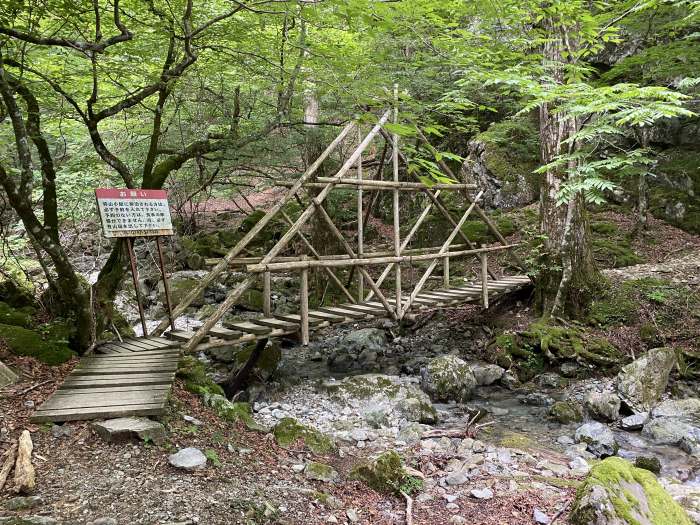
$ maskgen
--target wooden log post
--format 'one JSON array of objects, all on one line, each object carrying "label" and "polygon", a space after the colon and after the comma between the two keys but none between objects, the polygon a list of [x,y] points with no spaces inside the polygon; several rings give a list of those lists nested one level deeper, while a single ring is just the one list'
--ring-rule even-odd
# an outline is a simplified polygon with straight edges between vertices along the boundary
[{"label": "wooden log post", "polygon": [[[301,270],[300,283],[300,309],[301,331],[301,341],[303,346],[308,346],[310,338],[309,329],[309,306],[308,301],[309,297],[308,282],[308,268],[304,268]],[[306,259],[305,254],[302,259]]]},{"label": "wooden log post", "polygon": [[[362,258],[364,251],[364,232],[363,209],[363,191],[362,186],[359,186],[357,192],[357,251],[358,257]],[[357,272],[358,285],[357,296],[357,302],[362,302],[364,299],[364,277],[361,272]],[[357,167],[357,180],[361,183],[363,178],[362,165],[362,155],[359,156]],[[362,135],[360,126],[358,124],[357,128],[358,140],[358,144],[360,144],[362,140]]]},{"label": "wooden log post", "polygon": [[479,255],[481,262],[481,271],[482,293],[482,304],[484,308],[489,309],[488,277],[488,258],[486,253],[480,253]]},{"label": "wooden log post", "polygon": [[[397,188],[393,190],[393,216],[394,238],[394,246],[395,256],[399,257],[401,254],[399,200],[399,190]],[[403,317],[402,308],[402,285],[401,266],[399,262],[395,266],[395,300],[396,316],[399,320]],[[398,133],[393,133],[392,140],[393,147],[392,152],[393,174],[393,181],[398,184],[399,180]],[[398,125],[398,84],[394,84],[394,96],[393,123]]]},{"label": "wooden log post", "polygon": [[15,466],[14,483],[15,483],[14,492],[22,494],[29,494],[33,492],[36,486],[36,474],[31,458],[33,450],[33,445],[30,434],[28,430],[23,430],[18,441],[17,457]]},{"label": "wooden log post", "polygon": [[263,314],[267,317],[271,316],[271,272],[263,272]]},{"label": "wooden log post", "polygon": [[450,286],[450,258],[446,257],[443,262],[443,287],[447,290]]}]

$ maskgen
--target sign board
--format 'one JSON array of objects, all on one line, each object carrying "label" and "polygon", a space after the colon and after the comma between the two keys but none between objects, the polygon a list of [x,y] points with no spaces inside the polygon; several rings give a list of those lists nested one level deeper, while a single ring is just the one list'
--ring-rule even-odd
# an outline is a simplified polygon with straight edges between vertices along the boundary
[{"label": "sign board", "polygon": [[173,229],[167,197],[167,192],[163,190],[131,189],[119,189],[101,188],[95,190],[104,236],[110,238],[173,235]]}]

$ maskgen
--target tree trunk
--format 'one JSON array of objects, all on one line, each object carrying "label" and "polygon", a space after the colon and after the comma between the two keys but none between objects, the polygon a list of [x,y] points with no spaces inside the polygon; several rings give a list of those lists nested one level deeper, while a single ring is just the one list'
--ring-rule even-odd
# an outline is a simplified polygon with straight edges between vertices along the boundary
[{"label": "tree trunk", "polygon": [[[541,271],[537,282],[536,297],[538,305],[544,315],[578,314],[588,303],[599,277],[593,261],[585,202],[583,196],[578,194],[565,204],[558,205],[558,195],[568,176],[566,170],[551,169],[544,173],[540,194],[540,232],[544,237],[544,250]],[[541,160],[545,164],[552,162],[558,155],[575,151],[577,147],[575,142],[564,142],[578,131],[579,124],[576,119],[555,111],[552,105],[545,103],[540,106],[539,116]],[[543,46],[543,61],[554,81],[560,83],[565,82],[563,55],[563,41],[566,30],[561,21],[545,20],[545,26],[552,36]],[[576,45],[567,37],[568,46]],[[576,167],[569,164],[568,169]]]}]

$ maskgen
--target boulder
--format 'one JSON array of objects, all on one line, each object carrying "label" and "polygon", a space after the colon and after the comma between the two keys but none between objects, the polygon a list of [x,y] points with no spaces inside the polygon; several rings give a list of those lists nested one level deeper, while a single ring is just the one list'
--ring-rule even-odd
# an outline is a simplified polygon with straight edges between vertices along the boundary
[{"label": "boulder", "polygon": [[332,351],[328,359],[328,365],[331,371],[338,373],[346,373],[354,370],[373,371],[378,371],[378,358],[382,355],[387,344],[386,336],[384,331],[376,328],[367,328],[353,331],[340,338],[336,346]]},{"label": "boulder", "polygon": [[619,412],[621,404],[620,398],[615,394],[611,392],[589,392],[585,398],[585,407],[594,419],[605,421],[616,421],[619,417]]},{"label": "boulder", "polygon": [[207,459],[203,452],[196,448],[191,447],[182,449],[168,457],[168,461],[172,466],[182,470],[191,471],[203,469],[206,465]]},{"label": "boulder", "polygon": [[451,355],[446,355],[429,360],[427,366],[421,369],[421,387],[434,401],[449,401],[464,402],[468,400],[477,384],[474,374],[468,364],[458,357]]},{"label": "boulder", "polygon": [[619,395],[626,405],[636,412],[649,411],[659,400],[667,386],[670,373],[677,360],[673,349],[667,348],[656,348],[649,351],[644,355],[621,369],[617,377],[617,388]]},{"label": "boulder", "polygon": [[137,439],[154,443],[160,445],[164,443],[166,438],[166,433],[165,428],[161,423],[142,417],[124,417],[93,423],[92,426],[93,430],[104,440],[111,443],[116,443],[128,441],[132,439]]},{"label": "boulder", "polygon": [[560,401],[555,403],[550,407],[549,414],[550,418],[557,421],[562,424],[566,424],[580,422],[583,420],[583,415],[581,409],[578,404],[571,402]]},{"label": "boulder", "polygon": [[694,426],[691,431],[681,438],[681,440],[679,444],[680,448],[692,456],[700,459],[700,429]]},{"label": "boulder", "polygon": [[293,418],[283,418],[274,428],[272,433],[278,445],[284,448],[289,448],[298,443],[302,443],[312,452],[316,454],[327,454],[336,450],[336,446],[333,440],[329,437],[313,428],[303,425]]},{"label": "boulder", "polygon": [[597,422],[590,422],[578,427],[575,433],[575,441],[578,443],[586,443],[587,450],[598,457],[614,456],[617,452],[619,447],[611,430],[604,424]]},{"label": "boulder", "polygon": [[662,417],[673,418],[677,418],[694,423],[700,423],[700,398],[687,398],[679,400],[668,400],[661,403],[652,409],[651,414],[651,418],[658,418]]},{"label": "boulder", "polygon": [[698,428],[681,419],[668,417],[659,417],[650,420],[643,426],[642,434],[651,440],[654,444],[661,445],[679,445],[684,439],[697,434]]},{"label": "boulder", "polygon": [[313,480],[325,482],[334,482],[339,476],[338,472],[331,466],[321,463],[312,461],[312,462],[307,463],[303,471],[306,478]]},{"label": "boulder", "polygon": [[630,431],[635,430],[640,430],[649,418],[649,412],[640,412],[623,418],[620,422],[621,429]]},{"label": "boulder", "polygon": [[340,405],[351,406],[360,413],[374,414],[372,418],[381,412],[388,419],[403,419],[428,424],[433,424],[437,422],[437,413],[432,404],[428,395],[413,384],[402,378],[380,374],[365,374],[345,378],[339,381],[333,380],[324,381],[319,387],[326,391],[331,399]]},{"label": "boulder", "polygon": [[[201,280],[207,273],[206,271],[180,271],[172,273],[169,277],[169,285],[171,301],[173,307],[177,306],[188,294],[198,286]],[[202,290],[189,305],[195,307],[202,307],[205,303],[205,290]],[[165,295],[162,283],[159,283],[159,292],[158,303],[165,304]]]},{"label": "boulder", "polygon": [[692,523],[686,512],[663,488],[652,473],[647,470],[634,467],[623,458],[611,457],[602,461],[593,468],[584,482],[578,490],[569,520],[572,525],[657,525],[662,524],[691,525]]},{"label": "boulder", "polygon": [[505,373],[505,369],[495,364],[480,362],[476,362],[474,363],[470,363],[469,366],[475,379],[477,385],[482,386],[490,385],[495,382],[501,379]]},{"label": "boulder", "polygon": [[403,467],[401,457],[396,451],[390,450],[383,453],[374,459],[364,462],[353,468],[350,474],[350,478],[362,481],[375,490],[381,492],[399,494],[405,484],[413,478]]}]

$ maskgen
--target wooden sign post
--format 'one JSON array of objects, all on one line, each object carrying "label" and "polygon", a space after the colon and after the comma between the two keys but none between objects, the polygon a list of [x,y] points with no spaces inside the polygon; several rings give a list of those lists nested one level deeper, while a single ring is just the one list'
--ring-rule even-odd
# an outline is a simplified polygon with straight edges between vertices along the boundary
[{"label": "wooden sign post", "polygon": [[175,330],[170,294],[160,237],[174,234],[166,190],[130,189],[98,188],[95,192],[104,236],[108,238],[124,238],[127,248],[142,328],[144,337],[148,335],[138,281],[138,271],[133,246],[133,239],[139,237],[155,237],[161,274],[163,279],[166,303],[171,329]]}]

